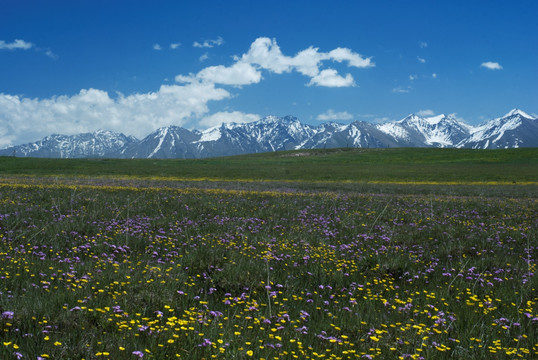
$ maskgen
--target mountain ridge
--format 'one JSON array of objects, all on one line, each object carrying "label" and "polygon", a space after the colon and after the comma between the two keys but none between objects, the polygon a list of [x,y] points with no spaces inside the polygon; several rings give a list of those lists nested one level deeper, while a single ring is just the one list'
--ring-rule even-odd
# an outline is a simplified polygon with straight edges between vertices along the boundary
[{"label": "mountain ridge", "polygon": [[7,156],[69,158],[201,158],[285,150],[345,147],[377,148],[386,147],[434,147],[488,149],[522,147],[538,147],[538,119],[518,109],[514,109],[503,116],[489,120],[477,126],[472,126],[449,115],[440,115],[425,117],[412,113],[401,120],[379,124],[360,121],[354,121],[346,125],[334,122],[328,122],[316,126],[302,123],[295,117],[289,115],[282,117],[271,115],[250,123],[226,123],[204,130],[190,130],[174,125],[160,128],[140,140],[134,137],[106,130],[99,130],[92,133],[69,135],[52,134],[36,142],[15,146],[0,150],[0,155]]}]

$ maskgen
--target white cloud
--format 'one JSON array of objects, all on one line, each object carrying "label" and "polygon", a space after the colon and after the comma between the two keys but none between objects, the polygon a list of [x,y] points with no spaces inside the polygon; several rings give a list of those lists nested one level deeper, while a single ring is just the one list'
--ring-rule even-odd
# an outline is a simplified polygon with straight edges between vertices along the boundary
[{"label": "white cloud", "polygon": [[435,78],[433,79],[437,78],[438,75],[436,73],[432,73],[432,78]]},{"label": "white cloud", "polygon": [[339,62],[346,61],[348,62],[348,66],[353,67],[362,68],[373,67],[374,65],[370,58],[363,58],[358,54],[353,52],[349,49],[345,48],[338,48],[331,51],[327,54],[323,54],[323,59],[330,59]]},{"label": "white cloud", "polygon": [[487,62],[483,62],[480,66],[491,70],[500,70],[504,68],[497,62],[494,62],[488,61]]},{"label": "white cloud", "polygon": [[209,58],[209,54],[206,51],[206,53],[202,55],[199,57],[199,61],[202,62],[208,59]]},{"label": "white cloud", "polygon": [[57,55],[54,53],[49,49],[48,49],[44,51],[45,55],[52,59],[56,60],[57,58],[58,60],[58,55]]},{"label": "white cloud", "polygon": [[417,79],[418,77],[418,75],[414,74],[410,75],[409,76],[409,80],[410,80],[412,81]]},{"label": "white cloud", "polygon": [[[242,56],[241,60],[244,62],[255,64],[262,68],[281,75],[284,72],[290,72],[292,69],[291,58],[283,55],[276,41],[268,38],[258,38],[252,43],[248,52]],[[308,66],[305,61],[305,67],[309,67]]]},{"label": "white cloud", "polygon": [[[310,47],[297,53],[294,57],[287,56],[283,54],[275,39],[260,37],[252,43],[247,53],[235,57],[235,63],[228,67],[222,65],[214,66],[203,69],[196,74],[182,75],[176,76],[176,81],[183,82],[205,81],[220,84],[241,86],[260,82],[262,78],[261,70],[266,70],[277,74],[288,73],[294,70],[311,78],[307,86],[345,87],[356,86],[355,82],[351,74],[341,75],[334,69],[321,69],[322,62],[329,60],[340,62],[346,62],[349,67],[365,68],[375,66],[370,58],[365,58],[347,48],[338,48],[326,53],[321,52],[316,48]],[[206,56],[201,56],[200,61],[206,60]]]},{"label": "white cloud", "polygon": [[58,59],[58,56],[49,49],[45,48],[45,49],[40,48],[35,46],[33,43],[18,39],[17,39],[12,42],[8,43],[3,40],[0,40],[0,50],[28,50],[32,48],[37,52],[42,53],[49,57],[53,59]]},{"label": "white cloud", "polygon": [[238,62],[229,67],[225,67],[221,65],[208,67],[204,69],[197,74],[197,78],[214,83],[228,85],[247,85],[261,82],[261,72],[256,69],[251,65],[246,63]]},{"label": "white cloud", "polygon": [[425,110],[421,110],[416,113],[416,115],[423,117],[434,116],[435,114],[436,113],[432,110],[427,109]]},{"label": "white cloud", "polygon": [[0,40],[0,49],[13,50],[18,49],[27,50],[35,46],[31,43],[20,39],[16,39],[11,43],[6,43],[4,40]]},{"label": "white cloud", "polygon": [[217,39],[213,40],[206,40],[202,43],[196,42],[196,40],[193,44],[194,47],[201,48],[212,48],[215,46],[219,46],[225,43],[223,38],[219,36]]},{"label": "white cloud", "polygon": [[257,65],[262,68],[278,74],[295,70],[302,74],[312,78],[308,85],[328,86],[331,87],[355,86],[354,78],[349,74],[344,77],[338,74],[336,70],[332,69],[320,69],[323,61],[331,60],[338,62],[347,62],[348,67],[365,68],[376,66],[369,58],[365,58],[347,48],[337,48],[327,53],[323,52],[319,52],[318,48],[310,47],[297,53],[294,57],[287,56],[283,54],[275,39],[271,39],[264,37],[260,37],[253,42],[248,52],[241,57],[241,61]]},{"label": "white cloud", "polygon": [[310,86],[314,85],[318,86],[333,87],[345,87],[356,86],[353,78],[350,73],[343,77],[338,74],[336,70],[332,69],[326,69],[321,71],[318,75],[314,76],[311,80],[307,85]]},{"label": "white cloud", "polygon": [[417,60],[421,63],[426,63],[426,60],[423,58],[417,56]]},{"label": "white cloud", "polygon": [[191,74],[187,76],[180,75],[176,76],[176,81],[181,82],[194,82],[199,81],[217,84],[238,86],[247,85],[261,82],[261,72],[256,69],[250,64],[241,62],[237,62],[230,67],[226,67],[221,65],[206,67],[195,75]]},{"label": "white cloud", "polygon": [[410,88],[409,87],[407,88],[397,87],[392,89],[392,92],[397,93],[408,93],[410,92]]},{"label": "white cloud", "polygon": [[37,140],[52,133],[71,134],[106,129],[142,137],[160,127],[169,125],[188,126],[190,122],[209,113],[208,102],[217,101],[232,97],[227,90],[216,88],[212,83],[193,83],[182,86],[178,85],[162,85],[157,92],[144,93],[125,96],[120,93],[115,100],[105,91],[95,89],[81,90],[78,94],[71,96],[61,96],[44,99],[33,99],[12,95],[0,94],[0,136],[0,148],[8,146]]},{"label": "white cloud", "polygon": [[420,48],[424,48],[428,47],[428,43],[426,42],[420,42],[419,44]]},{"label": "white cloud", "polygon": [[336,112],[332,109],[330,109],[324,113],[320,114],[316,117],[316,120],[323,121],[346,120],[351,120],[353,119],[353,115],[345,111],[343,112]]},{"label": "white cloud", "polygon": [[296,70],[305,75],[313,77],[319,73],[319,68],[322,61],[329,60],[340,62],[346,61],[350,67],[364,68],[376,66],[369,58],[363,58],[360,54],[352,52],[349,48],[337,48],[327,53],[319,52],[319,48],[310,47],[297,53],[294,57],[287,56],[282,53],[275,39],[262,37],[255,40],[252,44],[248,52],[241,57],[243,61],[259,65],[263,68],[279,74]]},{"label": "white cloud", "polygon": [[224,123],[244,123],[256,121],[262,118],[256,114],[243,113],[238,111],[234,111],[232,112],[218,112],[206,117],[202,118],[198,123],[199,127],[206,128],[218,126]]},{"label": "white cloud", "polygon": [[[181,43],[177,42],[179,43],[171,43],[169,44],[169,48],[172,50],[174,50],[180,47],[181,45]],[[163,46],[161,44],[157,43],[154,43],[152,47],[153,49],[158,51],[163,50]]]}]

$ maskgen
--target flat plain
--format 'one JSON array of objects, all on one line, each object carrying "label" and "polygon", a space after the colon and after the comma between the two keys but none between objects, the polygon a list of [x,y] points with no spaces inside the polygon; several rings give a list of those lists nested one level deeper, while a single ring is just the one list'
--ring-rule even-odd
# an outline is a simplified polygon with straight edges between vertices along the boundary
[{"label": "flat plain", "polygon": [[283,152],[223,158],[182,160],[54,159],[0,158],[0,359],[157,359],[176,358],[337,359],[360,358],[393,359],[505,359],[538,357],[538,281],[535,275],[538,252],[538,149],[489,150],[423,149],[335,149]]}]

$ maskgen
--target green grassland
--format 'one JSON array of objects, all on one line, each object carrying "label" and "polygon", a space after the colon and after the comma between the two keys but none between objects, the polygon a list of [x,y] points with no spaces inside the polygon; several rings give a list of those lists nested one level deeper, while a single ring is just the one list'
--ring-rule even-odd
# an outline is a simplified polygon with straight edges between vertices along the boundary
[{"label": "green grassland", "polygon": [[0,359],[270,359],[538,359],[538,148],[488,151],[444,149],[334,149],[284,152],[195,160],[40,159],[0,157]]},{"label": "green grassland", "polygon": [[498,182],[514,183],[538,181],[538,148],[490,150],[408,148],[396,149],[356,149],[347,148],[339,149],[289,151],[206,159],[185,159],[163,160],[141,159],[47,159],[4,157],[0,158],[0,175],[66,176],[112,176],[161,177],[191,179],[204,178],[226,180],[265,180],[280,181],[284,180],[315,181],[390,182]]}]

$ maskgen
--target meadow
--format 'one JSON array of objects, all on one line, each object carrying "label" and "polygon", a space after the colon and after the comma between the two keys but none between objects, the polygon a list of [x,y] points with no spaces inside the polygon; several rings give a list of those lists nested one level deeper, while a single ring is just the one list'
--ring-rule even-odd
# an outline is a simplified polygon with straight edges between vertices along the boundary
[{"label": "meadow", "polygon": [[485,152],[465,150],[423,149],[339,150],[288,152],[205,160],[62,160],[0,158],[0,359],[294,359],[505,359],[538,357],[538,280],[536,274],[538,250],[538,158],[536,149]]}]

